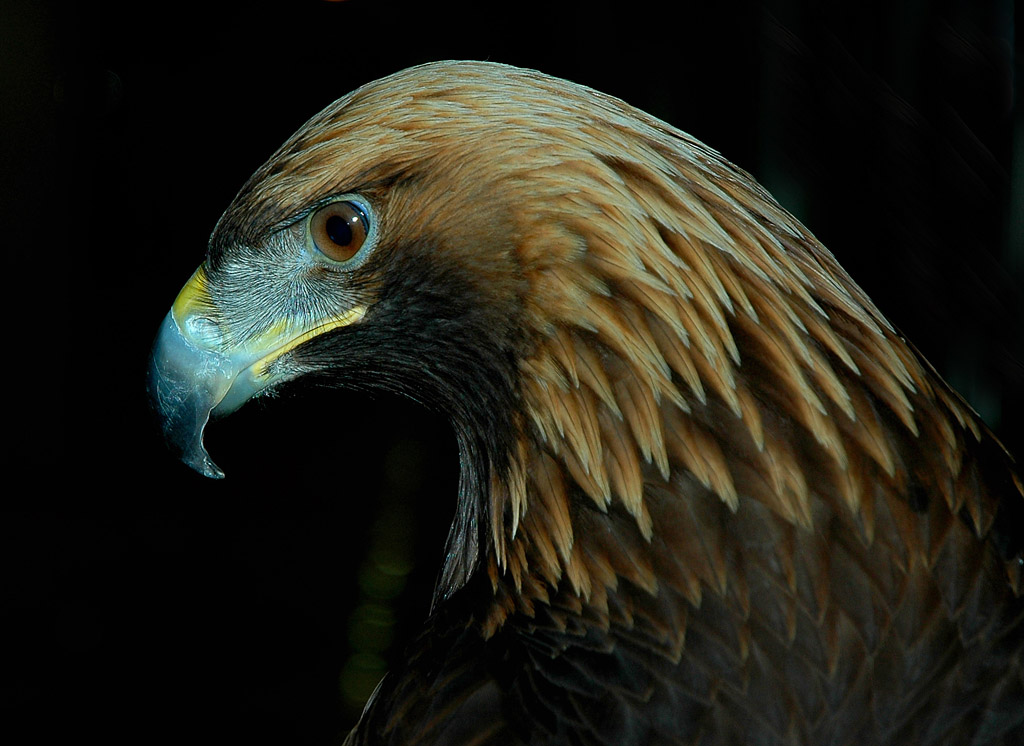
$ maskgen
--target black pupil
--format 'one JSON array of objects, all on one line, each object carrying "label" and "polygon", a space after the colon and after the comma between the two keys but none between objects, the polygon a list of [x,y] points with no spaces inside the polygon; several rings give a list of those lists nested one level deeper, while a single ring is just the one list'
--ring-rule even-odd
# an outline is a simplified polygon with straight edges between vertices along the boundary
[{"label": "black pupil", "polygon": [[351,224],[346,218],[336,215],[328,218],[325,225],[326,234],[332,242],[339,246],[348,246],[353,241],[353,234]]}]

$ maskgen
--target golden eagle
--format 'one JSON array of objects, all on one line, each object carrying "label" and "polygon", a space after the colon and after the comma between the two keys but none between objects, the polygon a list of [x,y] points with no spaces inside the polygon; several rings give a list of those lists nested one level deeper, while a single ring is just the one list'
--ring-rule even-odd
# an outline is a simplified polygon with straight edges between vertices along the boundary
[{"label": "golden eagle", "polygon": [[406,70],[347,94],[308,122],[246,183],[215,227],[205,260],[173,304],[154,347],[149,386],[168,439],[188,463],[208,476],[221,476],[201,443],[206,421],[287,380],[314,374],[338,386],[396,391],[450,414],[462,459],[458,503],[432,608],[403,665],[382,679],[348,744],[1024,744],[1024,600],[1021,596],[1024,496],[1011,459],[968,406],[900,336],[821,244],[749,176],[699,141],[613,97],[532,71],[485,62],[442,62]]}]

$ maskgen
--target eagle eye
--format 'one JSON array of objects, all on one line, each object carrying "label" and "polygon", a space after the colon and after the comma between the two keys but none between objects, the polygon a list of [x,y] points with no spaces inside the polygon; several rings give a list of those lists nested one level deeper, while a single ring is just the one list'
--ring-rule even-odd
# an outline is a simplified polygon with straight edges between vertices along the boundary
[{"label": "eagle eye", "polygon": [[371,230],[370,221],[366,209],[361,205],[353,201],[346,200],[331,203],[322,207],[312,214],[309,225],[309,234],[316,248],[325,256],[334,262],[343,263],[350,262],[366,242]]}]

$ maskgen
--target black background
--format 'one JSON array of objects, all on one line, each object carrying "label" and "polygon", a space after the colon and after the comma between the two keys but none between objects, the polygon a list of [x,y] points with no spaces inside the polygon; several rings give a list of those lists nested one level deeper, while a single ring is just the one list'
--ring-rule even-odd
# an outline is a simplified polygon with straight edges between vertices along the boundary
[{"label": "black background", "polygon": [[[197,477],[168,457],[149,418],[143,387],[146,356],[158,323],[198,262],[216,218],[248,175],[308,117],[351,88],[414,63],[447,58],[488,59],[532,67],[613,93],[697,136],[752,173],[819,236],[881,308],[1017,453],[1022,453],[1024,132],[1015,89],[1011,1],[843,3],[822,11],[818,3],[682,4],[679,17],[666,16],[665,3],[632,2],[597,11],[594,3],[397,4],[385,2],[51,3],[6,0],[0,17],[4,319],[5,486],[0,517],[3,714],[30,726],[28,743],[54,743],[59,734],[93,734],[112,742],[330,744],[357,716],[359,651],[376,648],[386,660],[427,611],[457,483],[457,454],[445,422],[392,398],[287,389],[279,398],[254,403],[209,430],[206,444],[229,477],[218,483]],[[395,620],[370,641],[358,611],[370,598]],[[383,594],[373,573],[397,565],[399,582]]]}]

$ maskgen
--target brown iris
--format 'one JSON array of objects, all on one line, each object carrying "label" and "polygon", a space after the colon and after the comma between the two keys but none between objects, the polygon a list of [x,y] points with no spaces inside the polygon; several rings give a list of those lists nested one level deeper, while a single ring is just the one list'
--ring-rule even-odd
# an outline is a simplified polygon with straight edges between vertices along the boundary
[{"label": "brown iris", "polygon": [[313,215],[310,224],[311,236],[317,248],[328,258],[338,262],[347,262],[358,252],[367,238],[369,227],[366,215],[360,207],[353,202],[339,201],[325,206]]}]

